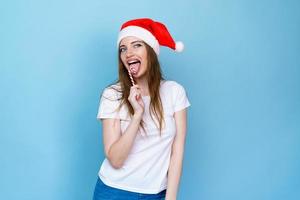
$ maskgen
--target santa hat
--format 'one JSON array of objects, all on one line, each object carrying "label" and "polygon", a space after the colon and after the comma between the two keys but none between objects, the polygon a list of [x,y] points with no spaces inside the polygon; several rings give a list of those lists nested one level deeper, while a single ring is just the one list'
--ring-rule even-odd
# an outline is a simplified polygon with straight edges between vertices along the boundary
[{"label": "santa hat", "polygon": [[147,44],[153,48],[157,55],[159,54],[159,47],[160,45],[168,47],[178,52],[179,52],[183,51],[184,47],[183,43],[179,41],[175,42],[167,29],[165,25],[159,22],[156,22],[151,19],[147,18],[143,18],[139,19],[136,19],[125,22],[122,26],[119,34],[117,43],[119,47],[119,45],[120,41],[124,38],[128,36],[134,36],[142,40],[147,43]]}]

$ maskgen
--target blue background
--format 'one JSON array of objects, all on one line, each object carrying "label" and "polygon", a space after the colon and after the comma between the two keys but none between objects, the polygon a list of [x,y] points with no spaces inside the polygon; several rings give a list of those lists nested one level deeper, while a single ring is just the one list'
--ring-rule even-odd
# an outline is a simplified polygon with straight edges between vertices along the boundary
[{"label": "blue background", "polygon": [[0,2],[0,135],[0,199],[14,200],[45,199],[54,200],[79,199],[91,199],[99,167],[103,159],[103,151],[101,135],[101,124],[96,119],[100,94],[103,88],[117,78],[117,60],[116,39],[120,26],[124,21],[134,18],[149,17],[165,23],[176,40],[183,40],[186,47],[184,52],[178,54],[167,48],[161,48],[160,61],[166,78],[178,81],[185,87],[191,104],[188,115],[189,122],[183,173],[178,200],[300,200],[300,22],[299,1],[293,0],[221,0],[153,1],[47,0],[34,0],[20,1],[14,0]]}]

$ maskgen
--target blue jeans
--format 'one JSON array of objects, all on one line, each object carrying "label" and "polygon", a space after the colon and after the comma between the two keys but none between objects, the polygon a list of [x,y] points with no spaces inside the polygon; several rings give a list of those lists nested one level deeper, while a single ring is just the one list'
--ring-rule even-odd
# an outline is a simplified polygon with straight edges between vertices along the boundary
[{"label": "blue jeans", "polygon": [[94,192],[93,200],[165,200],[166,190],[164,190],[157,194],[147,194],[132,192],[115,188],[108,186],[103,183],[99,177],[98,177]]}]

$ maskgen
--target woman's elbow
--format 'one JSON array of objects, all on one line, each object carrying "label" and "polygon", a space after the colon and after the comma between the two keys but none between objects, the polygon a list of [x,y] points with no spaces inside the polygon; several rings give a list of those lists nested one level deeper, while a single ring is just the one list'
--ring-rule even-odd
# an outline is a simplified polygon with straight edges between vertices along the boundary
[{"label": "woman's elbow", "polygon": [[123,161],[117,158],[112,157],[108,152],[106,155],[106,157],[113,168],[118,169],[120,169],[123,165],[124,164]]},{"label": "woman's elbow", "polygon": [[113,168],[118,169],[122,168],[123,164],[122,162],[118,161],[116,161],[108,159],[110,163]]}]

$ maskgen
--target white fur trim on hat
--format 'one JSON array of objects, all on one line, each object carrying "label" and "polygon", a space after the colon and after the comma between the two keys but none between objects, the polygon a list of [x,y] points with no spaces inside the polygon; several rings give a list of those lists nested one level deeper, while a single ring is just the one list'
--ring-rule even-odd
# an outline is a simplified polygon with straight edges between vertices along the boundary
[{"label": "white fur trim on hat", "polygon": [[142,40],[152,47],[157,55],[159,55],[159,43],[156,38],[152,35],[152,33],[145,29],[138,26],[130,26],[123,28],[119,33],[117,43],[118,47],[120,42],[123,38],[130,36],[133,36],[138,38]]}]

